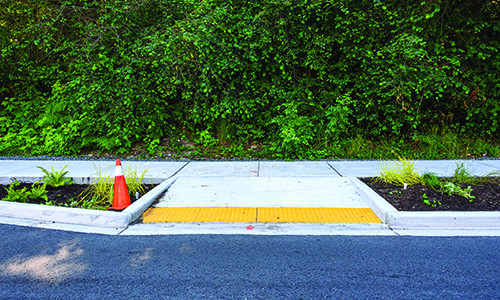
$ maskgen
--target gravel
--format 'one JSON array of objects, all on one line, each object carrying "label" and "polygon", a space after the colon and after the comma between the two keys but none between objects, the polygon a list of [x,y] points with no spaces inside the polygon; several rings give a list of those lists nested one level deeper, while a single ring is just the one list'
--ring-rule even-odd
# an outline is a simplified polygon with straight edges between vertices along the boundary
[{"label": "gravel", "polygon": [[[29,160],[44,161],[113,161],[117,159],[132,161],[160,161],[164,162],[167,161],[195,161],[195,160],[183,158],[181,159],[165,158],[145,157],[129,155],[130,156],[110,155],[99,156],[91,155],[84,155],[82,156],[8,156],[0,156],[0,160],[21,160],[25,161]],[[254,158],[252,159],[228,158],[224,159],[214,159],[202,158],[201,161],[253,161],[257,160],[262,161],[284,161],[282,160],[274,160]],[[378,160],[342,159],[341,159],[321,159],[317,161],[380,161]],[[475,159],[465,159],[468,160],[500,160],[500,157],[479,157]],[[451,161],[455,159],[447,159]]]}]

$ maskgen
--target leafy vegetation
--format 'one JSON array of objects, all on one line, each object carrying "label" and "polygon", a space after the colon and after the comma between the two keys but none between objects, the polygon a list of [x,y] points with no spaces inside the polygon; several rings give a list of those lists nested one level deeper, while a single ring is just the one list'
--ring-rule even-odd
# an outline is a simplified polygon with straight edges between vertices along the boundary
[{"label": "leafy vegetation", "polygon": [[429,187],[434,190],[437,191],[441,191],[442,185],[442,183],[435,173],[429,172],[427,172],[423,174],[421,178],[421,183],[425,186]]},{"label": "leafy vegetation", "polygon": [[473,176],[472,175],[468,169],[464,164],[465,163],[459,163],[455,169],[454,174],[452,178],[452,181],[460,184],[473,184],[477,183],[477,179]]},{"label": "leafy vegetation", "polygon": [[48,191],[46,190],[47,184],[47,183],[40,184],[34,183],[32,186],[31,192],[30,190],[28,193],[29,197],[32,199],[42,199],[46,201],[48,201],[48,197],[47,195]]},{"label": "leafy vegetation", "polygon": [[[411,1],[325,0],[299,1],[277,0],[242,1],[236,0],[125,0],[121,1],[43,0],[6,1],[0,8],[0,155],[75,155],[91,150],[124,154],[142,143],[145,155],[162,155],[166,148],[173,150],[178,140],[190,140],[197,149],[178,155],[195,158],[205,155],[294,159],[337,158],[390,158],[391,149],[407,157],[432,159],[500,155],[498,136],[500,50],[500,2],[490,0]],[[251,149],[258,145],[259,153]]]},{"label": "leafy vegetation", "polygon": [[[399,162],[393,163],[381,167],[382,171],[374,180],[395,185],[405,185],[421,184],[441,193],[452,194],[464,197],[472,202],[475,197],[471,195],[472,189],[470,185],[465,188],[461,188],[458,184],[466,185],[469,184],[479,184],[482,182],[493,182],[487,177],[484,179],[476,178],[472,176],[469,170],[465,167],[463,163],[458,163],[455,169],[453,177],[448,180],[442,180],[434,173],[430,172],[426,172],[421,176],[417,174],[414,168],[414,162],[403,159]],[[424,202],[426,205],[442,205],[434,199],[432,203],[427,197],[426,194],[423,194]],[[396,193],[401,194],[401,192],[397,190],[389,193],[390,194]]]},{"label": "leafy vegetation", "polygon": [[[43,204],[47,205],[56,206],[78,207],[88,209],[105,210],[112,205],[114,190],[114,178],[110,176],[106,176],[107,169],[102,173],[100,165],[94,165],[97,175],[93,181],[77,198],[77,200],[73,199],[66,203],[59,203],[53,199],[49,200],[47,194],[47,186],[60,187],[67,185],[68,181],[64,176],[68,171],[64,172],[65,167],[57,173],[53,168],[51,173],[40,167],[46,174],[46,178],[32,184],[30,189],[27,187],[20,189],[15,188],[21,184],[18,180],[15,180],[6,188],[7,196],[0,200],[15,202],[26,203],[30,200],[44,200]],[[127,165],[124,173],[127,186],[131,199],[137,195],[142,196],[146,193],[143,182],[147,172],[146,170],[139,174],[137,168],[133,168],[129,165]]]},{"label": "leafy vegetation", "polygon": [[429,200],[427,195],[424,193],[422,196],[424,200],[424,204],[434,207],[442,205],[441,204],[441,202],[435,199],[433,199]]},{"label": "leafy vegetation", "polygon": [[38,166],[36,167],[38,168],[45,174],[42,179],[41,182],[43,182],[47,185],[52,187],[56,187],[74,184],[71,178],[67,178],[63,177],[69,172],[63,170],[69,166],[65,165],[59,172],[55,171],[53,167],[51,167],[53,171],[49,171],[42,167]]},{"label": "leafy vegetation", "polygon": [[469,199],[471,203],[475,197],[471,195],[472,190],[470,186],[467,186],[469,187],[463,189],[460,187],[451,182],[447,182],[443,184],[443,192],[449,195],[454,194],[461,196],[462,196],[468,199]]},{"label": "leafy vegetation", "polygon": [[7,192],[7,197],[6,197],[1,200],[15,202],[26,203],[28,200],[29,193],[26,187],[21,189],[16,190],[16,186],[20,185],[20,183],[18,180],[14,180],[9,186],[8,188],[5,188]]}]

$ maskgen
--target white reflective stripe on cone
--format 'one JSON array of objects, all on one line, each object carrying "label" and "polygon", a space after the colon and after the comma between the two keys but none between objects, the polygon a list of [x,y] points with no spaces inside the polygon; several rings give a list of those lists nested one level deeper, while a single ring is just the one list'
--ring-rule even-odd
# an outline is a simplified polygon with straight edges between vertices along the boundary
[{"label": "white reflective stripe on cone", "polygon": [[115,176],[122,176],[124,175],[123,172],[121,165],[117,165],[115,169]]}]

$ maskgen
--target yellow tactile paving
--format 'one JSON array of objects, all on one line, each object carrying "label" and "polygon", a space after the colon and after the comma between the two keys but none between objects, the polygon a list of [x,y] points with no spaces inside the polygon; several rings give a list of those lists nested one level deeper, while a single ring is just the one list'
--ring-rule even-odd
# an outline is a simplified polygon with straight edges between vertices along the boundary
[{"label": "yellow tactile paving", "polygon": [[375,214],[371,209],[367,208],[300,208],[278,207],[269,207],[265,208],[258,208],[258,216],[257,221],[264,223],[381,223],[380,219]]},{"label": "yellow tactile paving", "polygon": [[162,222],[256,222],[256,208],[242,207],[162,207],[160,208],[149,208],[143,215],[143,222],[147,223]]},{"label": "yellow tactile paving", "polygon": [[382,223],[376,215],[370,208],[313,208],[291,207],[217,207],[162,207],[160,208],[149,208],[143,215],[143,222],[147,223],[162,222],[242,222],[279,223]]}]

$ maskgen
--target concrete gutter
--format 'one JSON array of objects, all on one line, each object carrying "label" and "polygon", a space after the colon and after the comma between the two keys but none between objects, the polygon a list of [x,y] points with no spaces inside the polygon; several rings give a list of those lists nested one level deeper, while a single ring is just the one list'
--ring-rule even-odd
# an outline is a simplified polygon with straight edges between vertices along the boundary
[{"label": "concrete gutter", "polygon": [[121,212],[105,211],[91,210],[75,208],[58,207],[32,204],[26,204],[4,201],[0,201],[0,216],[4,217],[26,219],[53,222],[82,225],[116,228],[124,228],[134,221],[163,193],[174,183],[177,178],[173,177],[166,180]]},{"label": "concrete gutter", "polygon": [[357,187],[362,198],[365,202],[390,229],[436,229],[440,228],[453,229],[500,229],[500,212],[431,212],[419,212],[399,211],[395,208],[383,198],[371,189],[357,178],[349,178],[353,184]]}]

